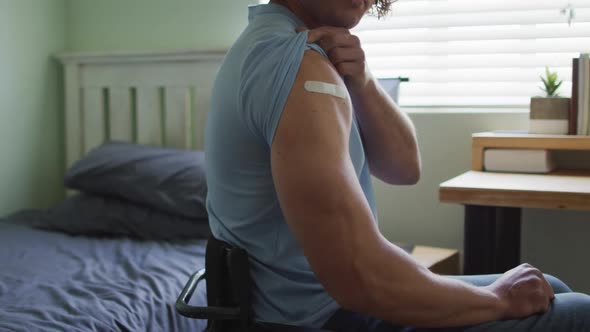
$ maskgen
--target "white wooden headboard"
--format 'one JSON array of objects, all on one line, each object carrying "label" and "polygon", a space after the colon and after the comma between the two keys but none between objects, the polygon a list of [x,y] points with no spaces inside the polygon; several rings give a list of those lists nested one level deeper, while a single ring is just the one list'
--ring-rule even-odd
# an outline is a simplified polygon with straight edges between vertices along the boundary
[{"label": "white wooden headboard", "polygon": [[66,168],[71,165],[89,150],[108,140],[116,140],[146,144],[189,149],[202,149],[204,129],[209,105],[209,101],[214,79],[224,56],[224,52],[215,51],[209,52],[187,50],[175,52],[125,53],[107,54],[61,54],[56,57],[64,64],[65,80],[65,136]]}]

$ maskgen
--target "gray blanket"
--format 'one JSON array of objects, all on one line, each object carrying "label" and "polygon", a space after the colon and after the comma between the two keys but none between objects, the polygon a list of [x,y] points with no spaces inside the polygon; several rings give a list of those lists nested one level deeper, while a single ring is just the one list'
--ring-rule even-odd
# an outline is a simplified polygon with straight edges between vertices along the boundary
[{"label": "gray blanket", "polygon": [[[26,225],[25,219],[35,218],[34,212],[25,216],[14,215],[8,220],[0,220],[0,331],[203,331],[206,321],[189,319],[179,316],[174,310],[174,302],[190,274],[204,266],[205,240],[195,240],[174,243],[151,241],[139,241],[122,238],[98,238],[68,235],[36,229]],[[192,304],[206,302],[204,291],[200,290],[195,293]]]}]

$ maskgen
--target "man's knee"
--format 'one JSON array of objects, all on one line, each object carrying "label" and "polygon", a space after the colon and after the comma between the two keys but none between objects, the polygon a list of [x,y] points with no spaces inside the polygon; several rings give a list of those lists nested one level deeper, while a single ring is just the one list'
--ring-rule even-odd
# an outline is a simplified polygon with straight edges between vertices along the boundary
[{"label": "man's knee", "polygon": [[589,318],[590,316],[590,295],[579,293],[572,292],[572,293],[563,294],[559,295],[565,297],[568,299],[568,303],[570,307],[575,308],[581,310],[577,312],[585,312]]},{"label": "man's knee", "polygon": [[565,318],[570,321],[568,326],[576,326],[576,329],[572,329],[572,331],[590,331],[590,296],[582,293],[566,293],[564,294],[560,294],[556,297],[555,301],[559,302],[560,308],[558,311],[561,313],[561,318]]},{"label": "man's knee", "polygon": [[571,293],[572,291],[564,282],[557,278],[553,276],[548,274],[544,274],[545,279],[549,282],[553,289],[555,294],[567,293]]}]

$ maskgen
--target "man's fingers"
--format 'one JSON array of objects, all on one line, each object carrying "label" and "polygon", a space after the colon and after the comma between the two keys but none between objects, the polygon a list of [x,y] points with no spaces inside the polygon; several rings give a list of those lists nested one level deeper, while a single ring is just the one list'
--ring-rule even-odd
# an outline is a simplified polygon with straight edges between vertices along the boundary
[{"label": "man's fingers", "polygon": [[332,63],[336,65],[343,62],[365,62],[365,54],[363,50],[359,48],[334,48],[329,51],[328,55]]},{"label": "man's fingers", "polygon": [[[349,33],[348,29],[325,26],[308,31],[308,36],[307,43],[314,43],[322,39],[331,34],[345,33]],[[297,27],[296,30],[298,32],[302,32],[308,30],[307,28],[303,27]]]},{"label": "man's fingers", "polygon": [[548,296],[549,296],[550,300],[553,300],[555,297],[554,291],[550,283],[545,279],[544,274],[543,276],[543,281],[544,281]]},{"label": "man's fingers", "polygon": [[296,28],[296,32],[298,33],[308,30],[306,27],[300,27],[302,26]]},{"label": "man's fingers", "polygon": [[314,29],[309,31],[308,34],[307,43],[314,43],[326,37],[330,32],[327,27],[322,27],[320,28]]}]

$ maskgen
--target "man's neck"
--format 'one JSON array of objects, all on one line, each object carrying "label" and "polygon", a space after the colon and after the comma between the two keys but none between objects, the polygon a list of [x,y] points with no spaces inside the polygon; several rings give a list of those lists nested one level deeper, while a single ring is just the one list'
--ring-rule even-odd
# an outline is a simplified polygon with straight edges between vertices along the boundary
[{"label": "man's neck", "polygon": [[305,9],[297,0],[271,0],[270,3],[280,5],[285,7],[295,14],[297,17],[303,21],[307,28],[312,29],[316,28],[321,26]]}]

